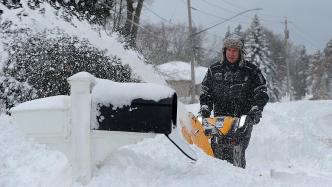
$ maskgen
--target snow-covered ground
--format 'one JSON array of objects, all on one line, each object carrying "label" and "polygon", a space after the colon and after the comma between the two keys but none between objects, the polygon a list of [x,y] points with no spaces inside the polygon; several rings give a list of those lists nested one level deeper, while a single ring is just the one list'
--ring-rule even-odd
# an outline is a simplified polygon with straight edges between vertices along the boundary
[{"label": "snow-covered ground", "polygon": [[[236,168],[224,161],[212,158],[201,152],[197,147],[192,146],[198,157],[198,162],[191,162],[163,136],[159,134],[156,138],[147,139],[137,144],[123,147],[113,152],[103,164],[94,169],[92,179],[88,184],[74,183],[73,187],[90,186],[173,186],[328,186],[332,186],[332,101],[300,101],[268,104],[265,109],[261,123],[255,126],[247,153],[247,169]],[[25,138],[16,125],[12,124],[9,116],[0,116],[0,186],[58,186],[63,181],[67,181],[68,174],[61,170],[67,161],[62,154]],[[198,109],[198,104],[186,106],[188,110],[197,113]],[[45,184],[45,181],[55,181],[51,184]]]}]

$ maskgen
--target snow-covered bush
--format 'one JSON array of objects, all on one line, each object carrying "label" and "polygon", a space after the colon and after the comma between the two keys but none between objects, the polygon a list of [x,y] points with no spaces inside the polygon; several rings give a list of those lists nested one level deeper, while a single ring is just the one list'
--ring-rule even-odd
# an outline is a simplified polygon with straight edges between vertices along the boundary
[{"label": "snow-covered bush", "polygon": [[0,76],[0,113],[3,113],[8,112],[8,109],[14,106],[19,103],[36,98],[37,98],[37,93],[36,95],[37,90],[32,87],[32,86],[25,82],[20,82],[11,77]]},{"label": "snow-covered bush", "polygon": [[14,77],[19,81],[24,81],[26,80],[38,90],[38,95],[45,96],[60,94],[68,94],[69,92],[66,78],[78,72],[83,71],[89,72],[97,77],[108,79],[120,82],[127,82],[131,81],[131,71],[128,65],[122,65],[119,59],[115,56],[111,57],[104,55],[104,51],[101,51],[90,45],[88,41],[81,41],[74,37],[65,36],[58,38],[42,39],[45,37],[39,36],[34,36],[25,41],[16,40],[16,43],[12,47],[10,52],[12,55],[5,67],[4,71],[5,73]]},{"label": "snow-covered bush", "polygon": [[[63,33],[58,37],[47,38],[45,33],[40,33],[25,39],[16,37],[10,45],[9,52],[9,59],[5,62],[3,72],[6,78],[3,80],[10,80],[6,77],[11,77],[16,80],[7,81],[2,83],[3,87],[0,93],[1,102],[7,101],[6,108],[13,106],[17,103],[35,98],[34,94],[24,94],[24,96],[16,93],[15,89],[25,89],[17,91],[23,93],[27,89],[28,93],[35,89],[38,98],[59,95],[68,95],[70,90],[66,79],[72,75],[81,71],[85,71],[90,73],[99,78],[109,79],[119,82],[131,82],[136,80],[131,78],[131,68],[127,65],[122,65],[120,59],[115,56],[107,56],[104,51],[99,50],[91,45],[88,41],[80,40],[76,37],[70,36]],[[20,86],[24,83],[32,87]]]}]

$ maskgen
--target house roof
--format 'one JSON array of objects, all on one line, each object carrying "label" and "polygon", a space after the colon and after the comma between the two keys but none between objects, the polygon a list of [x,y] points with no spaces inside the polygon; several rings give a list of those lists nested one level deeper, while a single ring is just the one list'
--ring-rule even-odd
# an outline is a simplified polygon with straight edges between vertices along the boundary
[{"label": "house roof", "polygon": [[[191,67],[190,63],[179,61],[170,61],[172,62],[165,63],[157,66],[157,69],[162,73],[166,80],[191,80]],[[196,66],[198,67],[195,67],[195,80],[196,84],[200,84],[203,80],[208,68],[200,66]]]}]

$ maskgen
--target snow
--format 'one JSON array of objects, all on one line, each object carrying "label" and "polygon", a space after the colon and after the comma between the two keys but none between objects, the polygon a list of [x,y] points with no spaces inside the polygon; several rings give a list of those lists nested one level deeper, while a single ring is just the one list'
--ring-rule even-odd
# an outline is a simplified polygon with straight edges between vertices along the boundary
[{"label": "snow", "polygon": [[[196,147],[192,146],[198,158],[198,162],[193,162],[187,158],[168,141],[165,136],[159,135],[154,138],[146,139],[136,144],[123,147],[115,151],[100,165],[93,172],[93,176],[90,182],[86,185],[76,182],[72,185],[76,187],[87,186],[91,187],[100,186],[204,186],[317,186],[332,186],[332,111],[331,107],[332,101],[300,101],[268,104],[263,113],[263,117],[260,123],[254,127],[250,144],[247,150],[247,169],[236,168],[224,161],[212,158],[206,155]],[[20,131],[10,120],[10,116],[0,116],[0,186],[43,186],[43,181],[46,181],[45,177],[52,176],[58,176],[58,182],[67,176],[59,169],[66,161],[62,154],[44,147],[24,138]],[[186,105],[188,110],[197,114],[199,104]]]},{"label": "snow", "polygon": [[43,145],[37,144],[31,140],[26,139],[23,133],[19,130],[15,124],[12,124],[9,116],[0,116],[0,186],[5,187],[20,187],[49,186],[55,187],[69,185],[71,181],[70,174],[70,168],[67,168],[68,164],[67,158],[61,153],[55,150],[51,150],[47,147]]},{"label": "snow", "polygon": [[124,105],[130,105],[133,100],[139,98],[147,100],[153,100],[157,102],[161,99],[168,98],[172,96],[175,92],[174,90],[168,87],[152,83],[120,83],[108,80],[102,79],[97,79],[96,84],[92,91],[92,97],[94,102],[99,103],[107,103],[112,104],[115,108],[118,107],[120,108]]},{"label": "snow", "polygon": [[25,102],[20,104],[14,108],[11,109],[12,113],[14,111],[18,112],[17,111],[35,110],[56,109],[67,109],[69,108],[70,98],[69,96],[61,95],[57,95],[59,96],[54,96],[50,97],[37,99],[30,101]]},{"label": "snow", "polygon": [[95,77],[89,73],[87,72],[81,72],[77,73],[69,78],[67,79],[70,81],[81,81],[92,82],[92,84],[95,80]]},{"label": "snow", "polygon": [[[191,80],[191,66],[189,63],[180,61],[174,61],[170,62],[157,66],[157,68],[164,76],[166,80]],[[207,71],[208,68],[199,66],[197,67],[195,67],[195,80],[196,84],[200,84],[203,80]]]}]

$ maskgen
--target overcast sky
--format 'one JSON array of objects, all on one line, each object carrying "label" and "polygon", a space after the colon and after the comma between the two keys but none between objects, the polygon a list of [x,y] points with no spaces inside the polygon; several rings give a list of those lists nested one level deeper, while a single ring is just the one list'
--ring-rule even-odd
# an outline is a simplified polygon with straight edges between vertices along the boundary
[{"label": "overcast sky", "polygon": [[[268,28],[274,32],[283,35],[285,26],[284,22],[286,15],[289,22],[288,27],[290,34],[290,40],[297,45],[305,45],[309,53],[313,53],[317,50],[323,50],[330,39],[332,39],[332,0],[191,0],[192,6],[197,10],[192,10],[192,16],[194,25],[200,25],[204,28],[208,27],[220,22],[225,18],[229,18],[248,9],[258,8],[262,8],[262,10],[247,13],[220,25],[208,31],[209,36],[217,35],[223,37],[229,25],[232,31],[240,23],[243,27],[243,29],[247,29],[255,13],[259,16],[262,25]],[[170,24],[177,23],[182,23],[188,25],[187,0],[149,0],[153,3],[146,3],[142,13],[142,19],[146,21],[156,23],[167,20]]]}]

